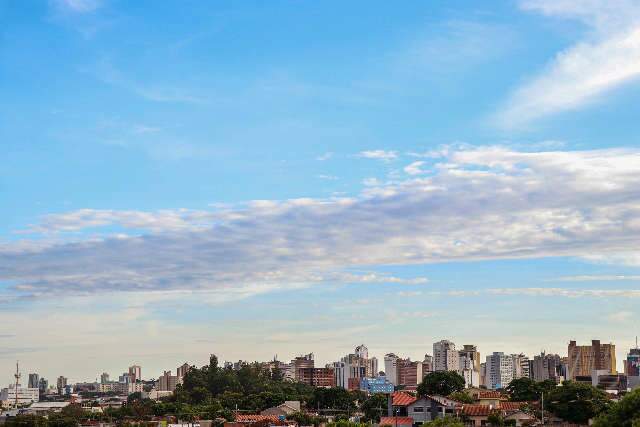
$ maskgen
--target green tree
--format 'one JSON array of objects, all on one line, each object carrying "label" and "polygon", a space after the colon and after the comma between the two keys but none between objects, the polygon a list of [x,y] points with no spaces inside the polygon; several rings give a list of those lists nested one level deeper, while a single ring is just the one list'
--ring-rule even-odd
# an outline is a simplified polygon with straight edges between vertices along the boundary
[{"label": "green tree", "polygon": [[465,380],[461,375],[453,371],[439,371],[430,373],[424,377],[422,383],[418,386],[417,391],[420,396],[435,395],[447,396],[455,392],[464,390]]},{"label": "green tree", "polygon": [[537,382],[529,378],[524,377],[512,380],[506,388],[506,390],[510,397],[510,401],[516,401],[520,402],[527,401],[539,401],[543,392],[547,394],[557,386],[554,380],[546,380],[541,382]]},{"label": "green tree", "polygon": [[474,399],[467,393],[463,391],[458,391],[451,393],[448,397],[451,399],[461,403],[471,404],[474,403]]},{"label": "green tree", "polygon": [[377,424],[380,420],[381,414],[386,414],[388,404],[387,399],[387,395],[378,393],[371,395],[363,401],[361,402],[360,409],[364,414],[364,421],[371,421]]},{"label": "green tree", "polygon": [[569,381],[565,381],[562,386],[553,388],[545,399],[546,406],[552,413],[566,421],[581,424],[586,424],[589,420],[603,413],[607,410],[609,402],[606,393],[590,385]]},{"label": "green tree", "polygon": [[429,422],[423,423],[423,427],[464,427],[464,423],[460,420],[451,416],[447,416],[442,418],[438,418],[434,420]]},{"label": "green tree", "polygon": [[627,394],[619,401],[611,405],[607,412],[598,417],[593,424],[594,427],[633,427],[640,426],[640,389],[637,389]]}]

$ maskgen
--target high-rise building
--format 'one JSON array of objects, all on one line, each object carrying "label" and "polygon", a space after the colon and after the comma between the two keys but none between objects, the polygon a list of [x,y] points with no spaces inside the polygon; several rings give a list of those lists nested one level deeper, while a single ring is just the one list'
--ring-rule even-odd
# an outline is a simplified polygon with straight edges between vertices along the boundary
[{"label": "high-rise building", "polygon": [[101,384],[105,384],[110,382],[110,377],[108,373],[104,372],[103,372],[100,377],[100,382]]},{"label": "high-rise building", "polygon": [[397,374],[398,386],[402,386],[406,389],[415,390],[417,386],[422,380],[423,377],[422,372],[423,362],[412,361],[408,358],[406,359],[397,359]]},{"label": "high-rise building", "polygon": [[459,357],[453,342],[446,340],[442,340],[433,344],[434,371],[458,371],[459,367]]},{"label": "high-rise building", "polygon": [[397,360],[398,362],[399,357],[393,353],[389,353],[384,356],[384,367],[386,379],[395,386],[398,385]]},{"label": "high-rise building", "polygon": [[67,378],[63,376],[59,376],[56,381],[56,385],[58,392],[59,396],[64,394],[68,379]]},{"label": "high-rise building", "polygon": [[514,378],[514,368],[513,357],[510,355],[506,355],[502,352],[494,352],[493,354],[486,357],[486,387],[492,389],[505,388]]},{"label": "high-rise building", "polygon": [[158,378],[157,382],[156,387],[158,391],[174,391],[178,383],[178,377],[171,375],[171,371],[164,371],[163,375]]},{"label": "high-rise building", "polygon": [[423,380],[425,376],[434,371],[433,362],[433,358],[430,354],[425,354],[422,364],[422,374]]},{"label": "high-rise building", "polygon": [[369,358],[367,346],[359,345],[352,354],[348,354],[338,362],[333,363],[335,379],[336,386],[356,390],[360,388],[360,378],[372,378],[378,375],[378,362],[375,357]]},{"label": "high-rise building", "polygon": [[547,354],[543,351],[540,355],[536,355],[531,363],[531,378],[534,380],[539,382],[547,380],[553,380],[559,383],[564,376],[561,357],[556,354]]},{"label": "high-rise building", "polygon": [[626,375],[634,377],[640,376],[640,350],[636,343],[636,347],[631,349],[627,355],[624,366]]},{"label": "high-rise building", "polygon": [[606,371],[612,374],[616,373],[615,344],[601,344],[600,340],[592,340],[592,344],[585,346],[577,346],[575,341],[570,341],[568,348],[568,379],[574,380],[579,376],[591,376],[594,370],[601,371]]},{"label": "high-rise building", "polygon": [[44,378],[40,378],[38,386],[40,395],[41,394],[46,394],[49,388],[49,385],[48,380],[47,380]]},{"label": "high-rise building", "polygon": [[36,373],[30,373],[28,379],[28,387],[31,388],[38,388],[39,380],[39,375]]},{"label": "high-rise building", "polygon": [[298,371],[299,381],[312,386],[317,387],[321,387],[326,388],[335,387],[335,380],[334,369],[329,367],[323,368],[300,368]]},{"label": "high-rise building", "polygon": [[132,381],[133,377],[129,372],[126,372],[119,376],[118,382],[121,383],[128,384],[133,383],[136,381]]},{"label": "high-rise building", "polygon": [[135,383],[142,380],[141,373],[141,366],[136,365],[132,365],[134,366],[129,367],[128,372],[130,380],[129,382],[131,383]]},{"label": "high-rise building", "polygon": [[459,364],[458,371],[465,379],[465,383],[466,387],[476,387],[480,386],[480,355],[475,345],[464,345],[462,350],[458,350],[458,358]]},{"label": "high-rise building", "polygon": [[524,378],[530,378],[529,358],[521,353],[519,354],[512,354],[511,356],[513,360],[513,379]]},{"label": "high-rise building", "polygon": [[177,378],[178,376],[180,382],[182,382],[182,380],[187,373],[191,368],[191,367],[188,363],[184,363],[184,364],[177,368]]},{"label": "high-rise building", "polygon": [[294,372],[294,378],[296,381],[300,381],[300,375],[299,369],[305,369],[314,368],[315,365],[313,352],[308,354],[296,357],[291,361],[291,365]]}]

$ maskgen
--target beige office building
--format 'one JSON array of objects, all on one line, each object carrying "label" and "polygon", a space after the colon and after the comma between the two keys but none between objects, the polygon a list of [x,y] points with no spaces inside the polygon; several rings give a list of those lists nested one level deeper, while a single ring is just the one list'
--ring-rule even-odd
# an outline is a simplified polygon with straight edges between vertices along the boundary
[{"label": "beige office building", "polygon": [[576,341],[570,341],[568,348],[568,371],[567,373],[568,379],[574,380],[579,376],[591,376],[594,370],[605,370],[612,374],[616,373],[615,344],[601,344],[599,340],[592,340],[592,345],[580,346],[576,345]]}]

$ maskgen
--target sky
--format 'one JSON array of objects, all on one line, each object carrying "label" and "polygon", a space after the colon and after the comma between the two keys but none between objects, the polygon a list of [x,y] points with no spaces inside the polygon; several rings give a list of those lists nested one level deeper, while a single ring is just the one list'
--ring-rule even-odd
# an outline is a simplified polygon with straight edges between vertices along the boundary
[{"label": "sky", "polygon": [[537,354],[542,350],[565,355],[569,340],[615,342],[619,365],[640,331],[640,133],[638,127],[640,92],[640,3],[634,0],[408,1],[239,1],[0,0],[0,387],[10,382],[16,359],[25,373],[38,372],[52,382],[61,374],[73,381],[95,380],[103,371],[116,376],[135,363],[149,379],[186,362],[202,366],[213,352],[224,361],[286,359],[313,351],[318,365],[339,359],[363,342],[378,359],[391,352],[420,361],[440,339],[477,345],[483,357],[492,352]]}]

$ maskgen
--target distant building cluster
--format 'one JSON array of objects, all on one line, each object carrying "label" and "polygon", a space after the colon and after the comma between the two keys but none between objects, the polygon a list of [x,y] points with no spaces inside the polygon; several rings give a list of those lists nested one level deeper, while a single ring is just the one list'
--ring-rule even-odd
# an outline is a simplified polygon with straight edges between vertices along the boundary
[{"label": "distant building cluster", "polygon": [[[617,372],[615,345],[594,340],[588,345],[577,345],[576,341],[569,341],[566,356],[542,352],[532,357],[521,354],[508,354],[501,352],[494,352],[482,358],[475,345],[464,345],[460,348],[451,340],[441,340],[432,345],[432,354],[425,354],[423,360],[412,360],[390,352],[384,356],[382,370],[378,368],[378,358],[370,357],[368,348],[364,345],[357,346],[352,353],[344,355],[338,361],[316,367],[313,353],[297,356],[287,363],[276,360],[258,363],[273,375],[279,375],[283,380],[300,382],[316,387],[339,387],[349,390],[361,390],[367,393],[384,393],[389,394],[399,391],[413,392],[430,372],[453,371],[463,376],[466,388],[495,390],[504,389],[513,379],[528,378],[538,381],[550,380],[560,384],[564,379],[586,383],[613,393],[625,391],[640,386],[640,351],[638,347],[630,349],[623,363],[624,373]],[[4,408],[35,403],[45,396],[49,399],[69,399],[81,392],[126,396],[132,393],[142,393],[149,398],[156,399],[171,395],[192,367],[186,362],[174,371],[165,371],[155,380],[143,380],[142,367],[134,364],[114,382],[106,371],[100,375],[99,381],[70,384],[66,376],[59,376],[50,387],[48,380],[30,372],[26,384],[22,385],[20,372],[16,366],[15,382],[0,390],[0,402]],[[223,369],[238,370],[250,363],[241,360],[237,362],[224,362]]]}]

